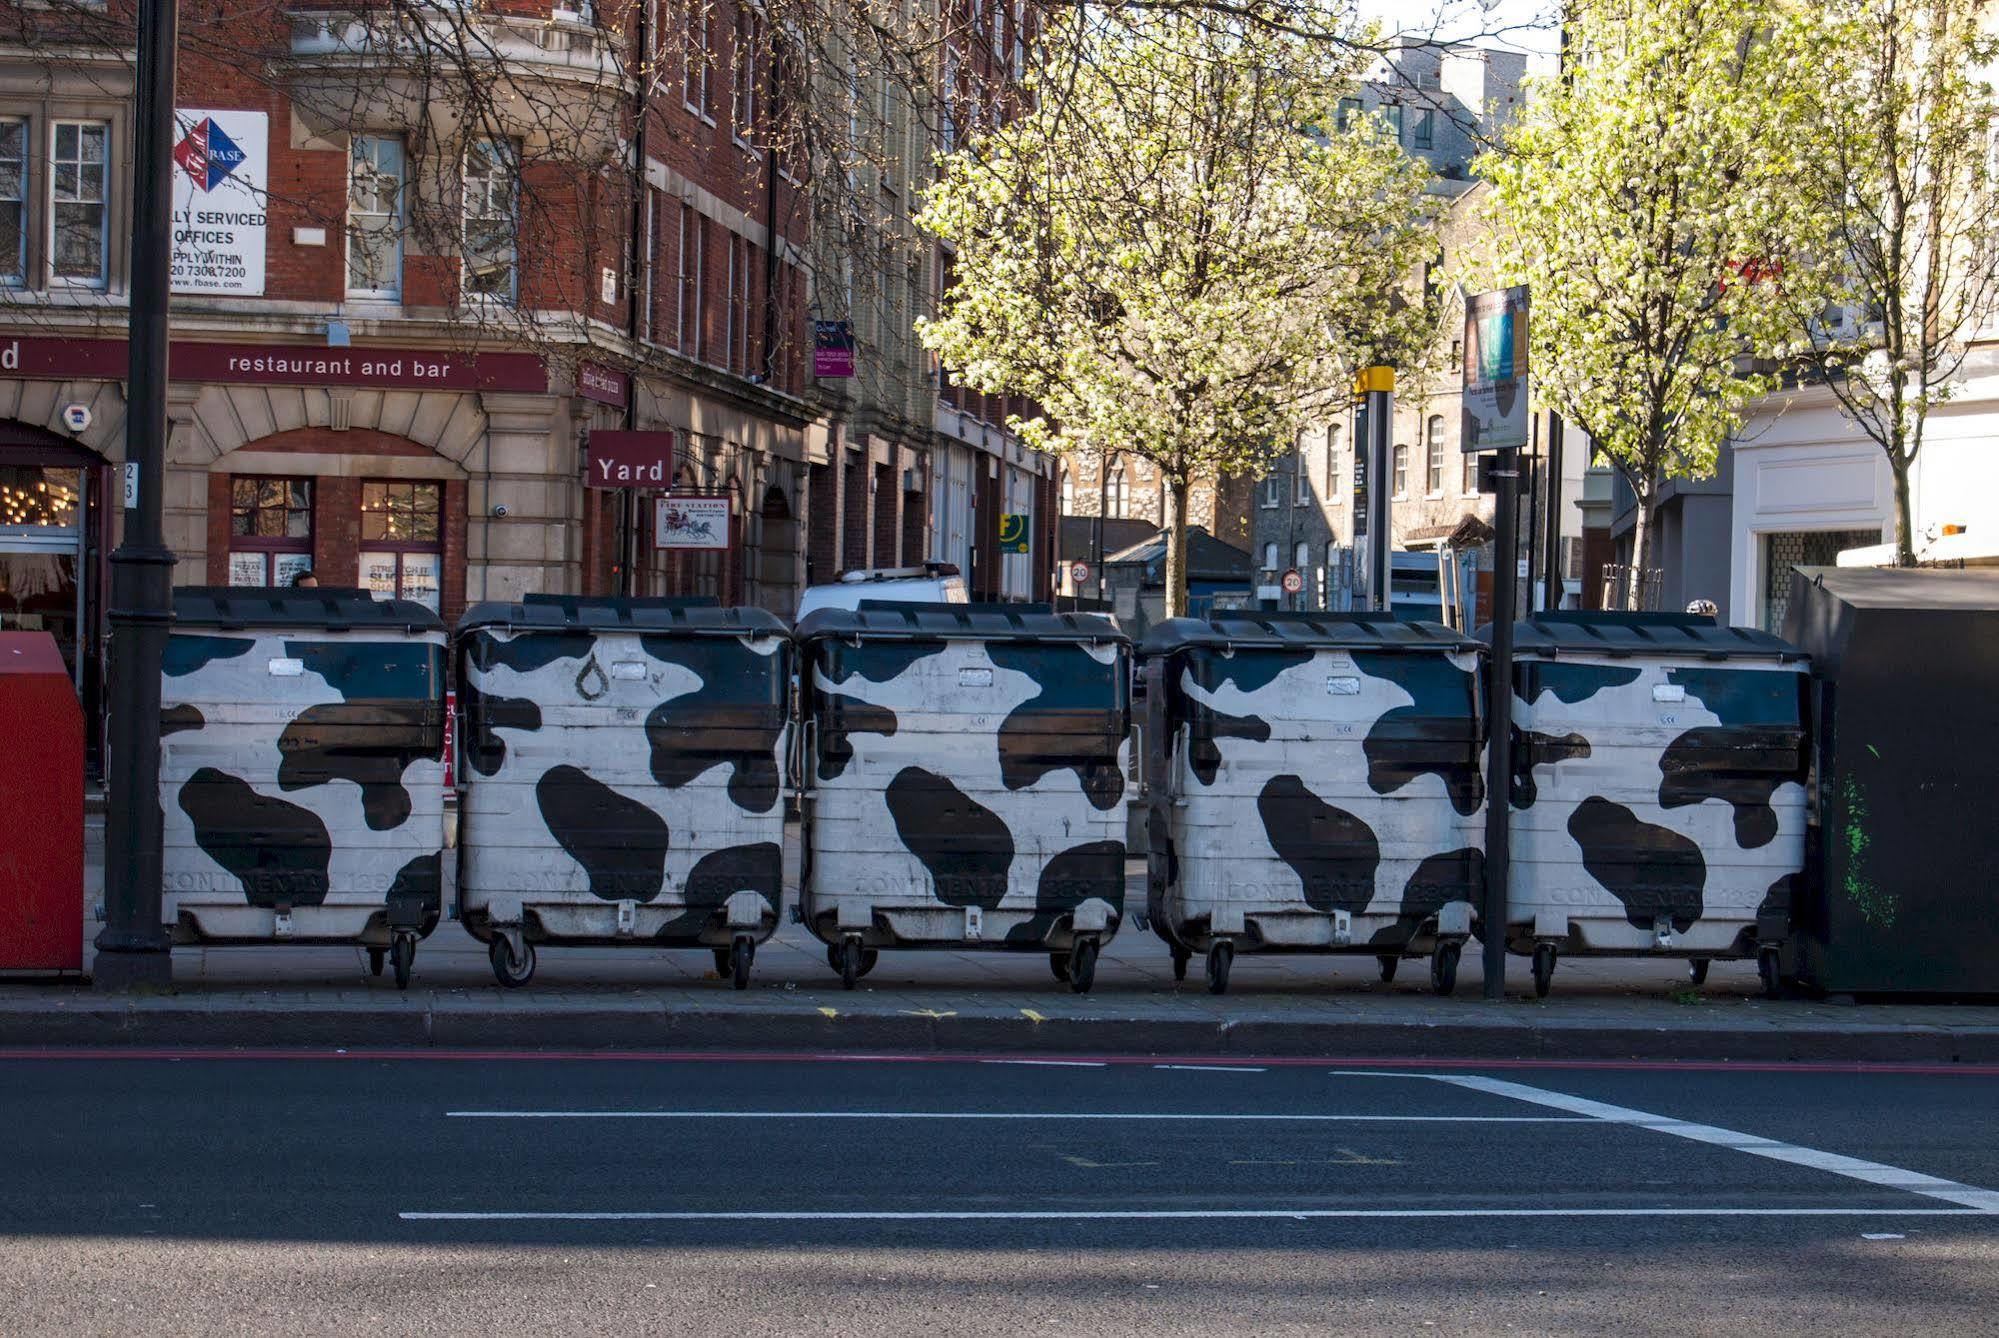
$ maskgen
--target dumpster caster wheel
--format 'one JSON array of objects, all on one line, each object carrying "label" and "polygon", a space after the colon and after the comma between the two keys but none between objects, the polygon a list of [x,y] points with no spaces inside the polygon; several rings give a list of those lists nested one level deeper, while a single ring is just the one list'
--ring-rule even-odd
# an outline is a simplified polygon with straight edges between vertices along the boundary
[{"label": "dumpster caster wheel", "polygon": [[730,950],[732,984],[735,989],[742,990],[747,988],[754,956],[754,943],[748,936],[742,936],[735,939]]},{"label": "dumpster caster wheel", "polygon": [[[715,973],[718,978],[726,978],[732,973],[732,950],[727,948],[712,948]],[[837,971],[837,961],[834,965]]]},{"label": "dumpster caster wheel", "polygon": [[1071,979],[1070,953],[1051,952],[1048,957],[1052,975],[1058,982],[1069,983]]},{"label": "dumpster caster wheel", "polygon": [[1399,958],[1393,956],[1383,955],[1377,958],[1380,980],[1385,983],[1392,983],[1395,978],[1399,964]]},{"label": "dumpster caster wheel", "polygon": [[1758,953],[1758,970],[1763,990],[1764,997],[1774,999],[1782,997],[1783,989],[1779,949],[1773,948],[1766,948]]},{"label": "dumpster caster wheel", "polygon": [[496,934],[489,943],[489,959],[497,981],[504,987],[515,988],[526,985],[532,978],[536,965],[536,954],[533,945],[523,941],[521,955],[516,958],[509,940],[503,935]]},{"label": "dumpster caster wheel", "polygon": [[1233,954],[1232,944],[1226,940],[1221,940],[1212,945],[1207,955],[1206,968],[1206,980],[1208,992],[1219,995],[1226,993]]},{"label": "dumpster caster wheel", "polygon": [[367,952],[370,975],[378,978],[383,974],[386,956],[386,950],[378,947],[369,947]]},{"label": "dumpster caster wheel", "polygon": [[[1454,993],[1461,950],[1460,944],[1450,943],[1438,946],[1433,952],[1430,963],[1432,988],[1437,995],[1447,997]],[[1391,979],[1393,973],[1389,958],[1384,960],[1383,979]]]},{"label": "dumpster caster wheel", "polygon": [[391,964],[396,985],[399,990],[408,990],[415,952],[416,940],[414,934],[398,934],[393,938],[390,950]]},{"label": "dumpster caster wheel", "polygon": [[1191,953],[1178,947],[1174,947],[1171,952],[1173,977],[1176,982],[1186,980]]},{"label": "dumpster caster wheel", "polygon": [[864,960],[875,955],[864,950],[860,938],[849,937],[836,947],[829,947],[829,956],[833,958],[835,967],[841,977],[843,987],[850,990],[855,989],[860,978],[873,963]]},{"label": "dumpster caster wheel", "polygon": [[1704,985],[1708,977],[1710,965],[1709,959],[1693,959],[1688,962],[1688,973],[1691,984],[1696,987]]},{"label": "dumpster caster wheel", "polygon": [[1557,949],[1553,944],[1543,943],[1537,945],[1533,953],[1532,968],[1535,994],[1536,998],[1544,998],[1550,993],[1557,960]]},{"label": "dumpster caster wheel", "polygon": [[1088,992],[1093,983],[1095,968],[1098,956],[1098,944],[1094,938],[1085,938],[1075,942],[1065,969],[1072,990],[1078,994]]}]

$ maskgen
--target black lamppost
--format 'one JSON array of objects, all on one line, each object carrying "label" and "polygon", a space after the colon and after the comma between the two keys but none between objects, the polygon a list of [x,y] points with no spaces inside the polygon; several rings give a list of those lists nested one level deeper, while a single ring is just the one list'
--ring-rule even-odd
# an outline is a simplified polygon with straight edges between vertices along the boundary
[{"label": "black lamppost", "polygon": [[162,502],[167,413],[171,185],[177,37],[177,0],[139,0],[137,11],[133,217],[123,538],[111,560],[108,780],[105,886],[106,925],[97,939],[93,978],[99,989],[163,988],[171,983],[170,945],[162,917],[162,811],[159,792],[161,664],[170,626],[173,555],[163,543]]}]

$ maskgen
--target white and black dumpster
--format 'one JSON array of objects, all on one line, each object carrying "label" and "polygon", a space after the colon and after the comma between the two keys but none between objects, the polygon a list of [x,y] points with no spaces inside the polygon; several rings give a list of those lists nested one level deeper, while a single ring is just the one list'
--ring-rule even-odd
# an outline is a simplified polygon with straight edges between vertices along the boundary
[{"label": "white and black dumpster", "polygon": [[1241,614],[1167,621],[1150,630],[1140,648],[1147,712],[1148,909],[1154,929],[1169,945],[1179,979],[1193,954],[1206,954],[1208,989],[1224,992],[1237,953],[1348,953],[1374,955],[1386,981],[1404,957],[1429,957],[1434,988],[1449,994],[1483,881],[1480,644],[1442,625],[1388,614]]},{"label": "white and black dumpster", "polygon": [[1559,954],[1684,957],[1697,984],[1715,959],[1755,958],[1771,979],[1806,856],[1809,658],[1792,644],[1759,630],[1718,625],[1713,618],[1676,613],[1546,613],[1515,625],[1514,724],[1507,938],[1510,950],[1533,956],[1536,993],[1546,995]]},{"label": "white and black dumpster", "polygon": [[761,609],[716,607],[709,601],[528,596],[521,604],[484,603],[467,610],[457,632],[460,727],[459,911],[468,931],[488,944],[494,972],[503,985],[523,985],[533,973],[538,943],[712,949],[718,972],[746,988],[756,946],[775,930],[782,901],[783,769],[788,736],[791,648],[783,622]]},{"label": "white and black dumpster", "polygon": [[406,988],[417,942],[440,920],[445,819],[443,790],[445,635],[437,616],[412,601],[378,601],[362,590],[193,587],[175,591],[175,623],[163,659],[161,789],[164,818],[164,916],[179,943],[353,943],[365,946],[378,973],[385,955],[393,960],[397,984]]},{"label": "white and black dumpster", "polygon": [[1024,605],[864,605],[857,609],[812,612],[797,626],[806,735],[801,757],[802,915],[850,989],[884,948],[984,948],[1048,953],[1055,975],[1079,991],[1090,988],[1100,945],[1115,933],[1123,916],[1130,680],[1130,644],[1107,619]]}]

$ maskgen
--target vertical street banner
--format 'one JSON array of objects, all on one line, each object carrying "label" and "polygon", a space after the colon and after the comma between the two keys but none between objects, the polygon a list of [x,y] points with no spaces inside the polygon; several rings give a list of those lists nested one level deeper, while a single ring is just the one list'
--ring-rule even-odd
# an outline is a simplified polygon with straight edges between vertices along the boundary
[{"label": "vertical street banner", "polygon": [[855,374],[855,345],[852,322],[843,320],[814,320],[814,336],[813,375],[819,379],[852,378]]},{"label": "vertical street banner", "polygon": [[1523,285],[1490,293],[1475,295],[1467,299],[1462,376],[1462,451],[1479,453],[1524,448],[1529,437],[1528,374],[1529,292]]},{"label": "vertical street banner", "polygon": [[1031,516],[1024,513],[1003,513],[1000,517],[998,540],[999,551],[1004,554],[1026,554],[1030,552],[1031,530]]},{"label": "vertical street banner", "polygon": [[178,134],[174,150],[170,277],[172,293],[262,296],[265,286],[268,186],[268,116],[264,112],[178,109],[176,115]]}]

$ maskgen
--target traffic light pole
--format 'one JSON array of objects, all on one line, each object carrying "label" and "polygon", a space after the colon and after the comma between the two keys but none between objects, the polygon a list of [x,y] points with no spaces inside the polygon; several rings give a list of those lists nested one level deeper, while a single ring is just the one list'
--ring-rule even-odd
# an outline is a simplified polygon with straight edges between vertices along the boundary
[{"label": "traffic light pole", "polygon": [[1483,958],[1484,997],[1494,1001],[1505,996],[1506,936],[1510,850],[1514,628],[1518,588],[1520,451],[1516,448],[1495,453],[1490,473],[1495,485],[1495,556],[1493,577],[1487,757],[1484,902],[1481,910]]},{"label": "traffic light pole", "polygon": [[1379,611],[1392,611],[1391,531],[1392,527],[1392,486],[1390,470],[1395,374],[1393,367],[1379,366],[1363,370],[1360,381],[1365,398],[1369,461],[1368,527],[1367,531],[1370,608]]},{"label": "traffic light pole", "polygon": [[103,989],[161,989],[171,984],[170,944],[162,918],[163,814],[159,792],[161,664],[170,627],[173,554],[165,547],[162,516],[163,466],[166,451],[171,188],[178,0],[138,0],[131,294],[123,537],[111,560],[108,775],[104,928],[96,939],[93,982]]}]

